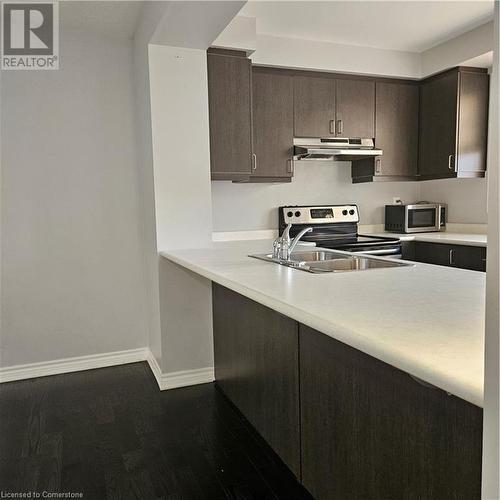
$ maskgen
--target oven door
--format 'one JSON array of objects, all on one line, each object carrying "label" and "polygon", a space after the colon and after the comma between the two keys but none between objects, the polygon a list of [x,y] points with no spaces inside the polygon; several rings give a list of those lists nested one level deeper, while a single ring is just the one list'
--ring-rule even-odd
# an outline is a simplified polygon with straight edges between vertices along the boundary
[{"label": "oven door", "polygon": [[392,258],[401,259],[402,257],[402,251],[400,246],[396,248],[373,250],[368,250],[364,253],[375,256],[388,257]]},{"label": "oven door", "polygon": [[440,231],[440,207],[436,204],[423,204],[410,205],[406,206],[405,217],[405,233],[411,233],[436,231]]}]

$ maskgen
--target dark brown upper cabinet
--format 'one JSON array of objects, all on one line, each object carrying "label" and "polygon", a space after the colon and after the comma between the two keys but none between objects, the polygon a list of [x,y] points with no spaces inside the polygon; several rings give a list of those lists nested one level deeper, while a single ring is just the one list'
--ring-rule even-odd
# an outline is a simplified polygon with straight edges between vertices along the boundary
[{"label": "dark brown upper cabinet", "polygon": [[291,160],[293,153],[293,83],[291,76],[278,70],[266,68],[253,68],[252,81],[253,138],[253,147],[254,161],[253,172],[248,181],[253,182],[289,182],[293,175],[293,164]]},{"label": "dark brown upper cabinet", "polygon": [[368,159],[352,163],[352,172],[353,182],[392,181],[417,180],[418,166],[418,130],[419,108],[419,89],[418,84],[409,82],[403,83],[376,81],[375,127],[375,143],[377,148],[382,149],[383,155],[374,159]]},{"label": "dark brown upper cabinet", "polygon": [[376,147],[383,150],[383,155],[352,162],[352,182],[419,180],[460,177],[484,177],[486,166],[489,76],[483,69],[458,67],[418,82],[380,78],[371,78],[251,66],[251,62],[243,52],[209,48],[208,59],[211,165],[212,179],[239,182],[289,182],[293,176],[293,137],[329,137],[374,138]]},{"label": "dark brown upper cabinet", "polygon": [[461,177],[484,177],[486,168],[487,127],[488,111],[489,77],[485,70],[470,68],[455,68],[427,79],[421,83],[420,98],[419,176],[420,180]]},{"label": "dark brown upper cabinet", "polygon": [[336,82],[336,136],[340,137],[363,138],[375,138],[375,81],[339,79]]},{"label": "dark brown upper cabinet", "polygon": [[251,101],[251,61],[247,59],[244,53],[235,51],[219,51],[208,52],[207,56],[208,64],[208,80],[211,176],[213,180],[235,180],[247,178],[252,172]]},{"label": "dark brown upper cabinet", "polygon": [[357,79],[336,79],[326,76],[305,76],[295,75],[294,80],[294,137],[348,137],[371,138],[375,137],[375,82],[371,80]]},{"label": "dark brown upper cabinet", "polygon": [[295,137],[326,137],[335,135],[335,80],[327,77],[319,77],[297,76],[293,78],[294,92],[294,133]]}]

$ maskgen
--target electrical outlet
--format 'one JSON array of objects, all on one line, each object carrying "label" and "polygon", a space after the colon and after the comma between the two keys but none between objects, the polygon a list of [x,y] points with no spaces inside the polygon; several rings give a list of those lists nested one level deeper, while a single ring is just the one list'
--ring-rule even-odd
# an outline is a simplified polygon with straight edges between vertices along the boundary
[{"label": "electrical outlet", "polygon": [[402,201],[400,197],[394,197],[393,200],[393,204],[395,205],[402,204]]}]

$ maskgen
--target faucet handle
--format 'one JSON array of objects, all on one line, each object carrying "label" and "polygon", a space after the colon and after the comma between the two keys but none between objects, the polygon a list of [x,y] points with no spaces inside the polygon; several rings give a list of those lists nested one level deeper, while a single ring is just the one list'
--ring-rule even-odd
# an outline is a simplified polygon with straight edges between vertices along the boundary
[{"label": "faucet handle", "polygon": [[293,225],[292,223],[288,223],[282,234],[282,239],[285,240],[290,241],[290,231]]}]

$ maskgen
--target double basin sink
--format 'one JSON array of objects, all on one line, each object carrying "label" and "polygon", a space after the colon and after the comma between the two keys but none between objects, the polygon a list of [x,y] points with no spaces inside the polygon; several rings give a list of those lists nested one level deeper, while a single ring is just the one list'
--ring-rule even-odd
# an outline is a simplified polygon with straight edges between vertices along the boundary
[{"label": "double basin sink", "polygon": [[342,272],[386,268],[402,267],[411,266],[411,264],[390,260],[386,260],[360,255],[353,255],[340,252],[325,250],[312,250],[310,251],[302,251],[292,252],[290,260],[283,260],[275,257],[271,254],[261,254],[249,255],[251,257],[285,266],[294,268],[313,273],[319,273]]}]

